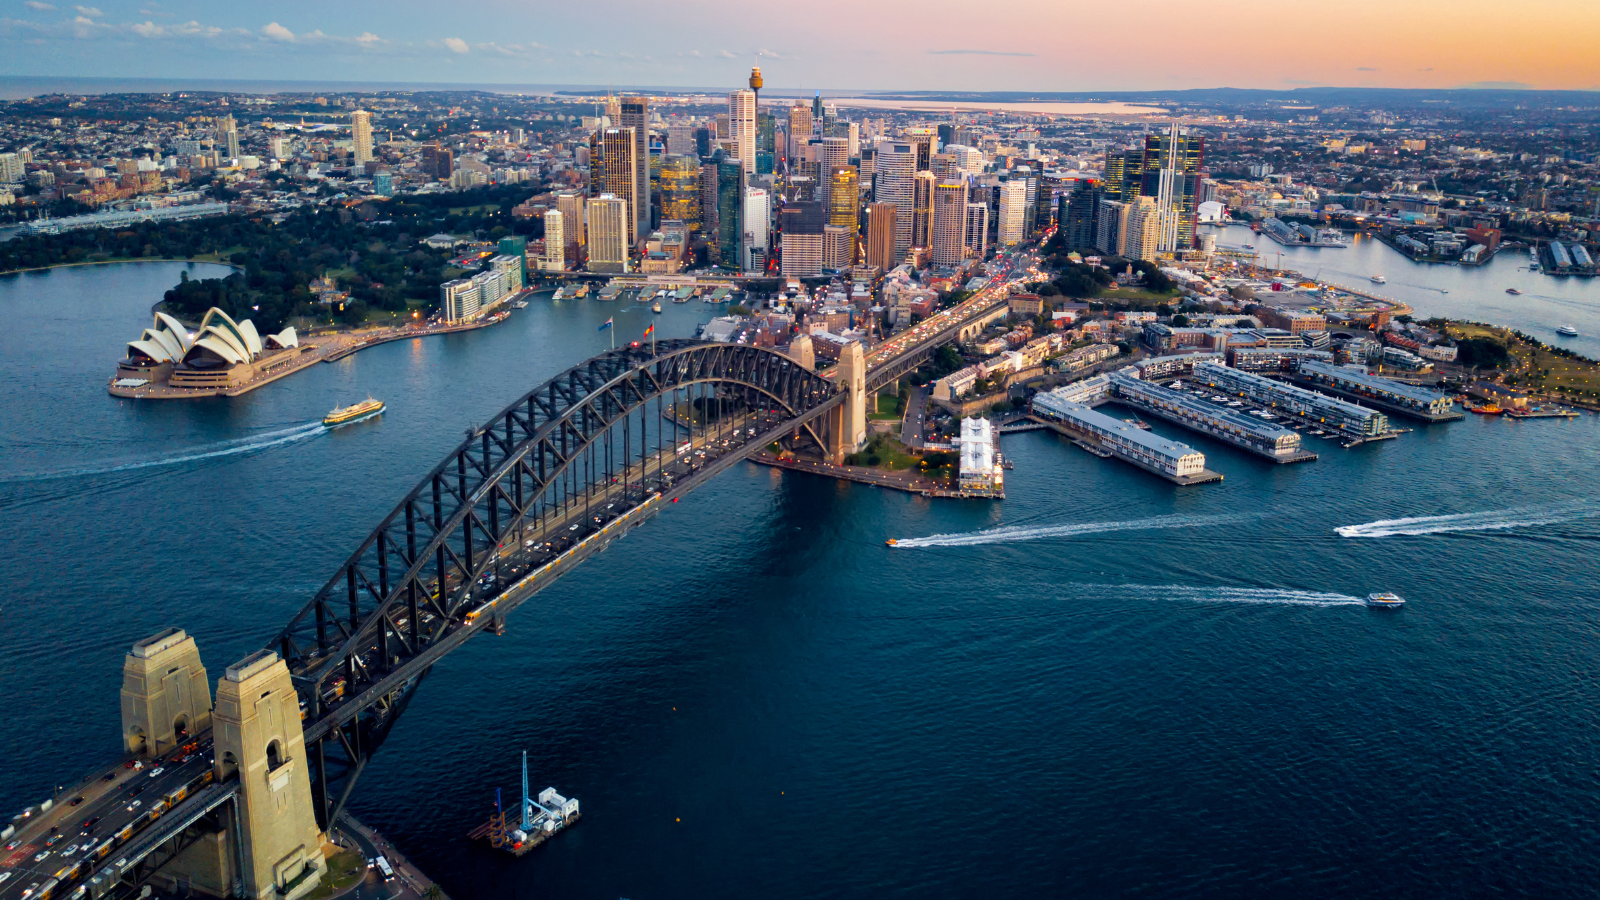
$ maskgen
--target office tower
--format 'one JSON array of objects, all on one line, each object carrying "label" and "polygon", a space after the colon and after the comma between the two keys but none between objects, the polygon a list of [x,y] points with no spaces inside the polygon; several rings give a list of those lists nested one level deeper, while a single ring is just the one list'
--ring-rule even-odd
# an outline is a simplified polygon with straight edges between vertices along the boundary
[{"label": "office tower", "polygon": [[421,166],[423,173],[429,177],[437,179],[449,179],[453,170],[453,156],[452,151],[441,146],[436,142],[431,142],[421,147]]},{"label": "office tower", "polygon": [[1107,150],[1105,169],[1105,196],[1109,199],[1127,201],[1143,194],[1146,152],[1142,148],[1132,150]]},{"label": "office tower", "polygon": [[743,256],[741,246],[743,231],[742,223],[743,197],[746,169],[742,159],[724,156],[717,164],[718,250],[717,262],[723,267],[738,270],[742,270]]},{"label": "office tower", "polygon": [[766,189],[750,188],[745,191],[743,212],[744,246],[744,272],[763,273],[770,247],[770,226],[771,210],[770,197]]},{"label": "office tower", "polygon": [[897,211],[895,204],[886,202],[874,202],[868,206],[865,259],[867,265],[886,270],[893,268],[898,262],[895,252],[895,222]]},{"label": "office tower", "polygon": [[954,137],[955,126],[952,124],[939,124],[936,130],[939,141],[942,146],[947,146],[955,142]]},{"label": "office tower", "polygon": [[[601,170],[604,174],[599,190],[613,195],[627,203],[629,223],[626,236],[627,243],[630,248],[637,242],[640,225],[638,206],[641,160],[636,154],[638,147],[634,129],[630,127],[613,127],[600,132]],[[591,173],[596,168],[591,161]],[[593,229],[592,216],[590,222]]]},{"label": "office tower", "polygon": [[541,258],[539,267],[541,271],[564,271],[566,267],[566,240],[563,226],[564,216],[559,210],[547,210],[543,216],[544,232],[544,252]]},{"label": "office tower", "polygon": [[1037,217],[1036,198],[1038,187],[1038,179],[1031,168],[1026,166],[1020,166],[1013,170],[1007,181],[1021,181],[1026,187],[1023,228],[1024,238],[1034,235]]},{"label": "office tower", "polygon": [[1027,183],[1020,179],[1011,179],[1001,185],[998,215],[997,244],[1002,247],[1012,247],[1022,242],[1026,234],[1025,228],[1027,205]]},{"label": "office tower", "polygon": [[823,237],[823,269],[828,270],[840,271],[848,268],[854,264],[855,240],[851,230],[832,225],[825,225]]},{"label": "office tower", "polygon": [[761,112],[758,105],[757,118],[756,165],[755,171],[757,175],[772,174],[776,171],[776,121],[774,116],[769,113]]},{"label": "office tower", "polygon": [[835,137],[827,137],[812,145],[817,155],[818,181],[821,191],[820,198],[825,205],[830,204],[832,175],[837,169],[849,166],[848,142],[845,138]]},{"label": "office tower", "polygon": [[1040,233],[1047,230],[1054,224],[1057,206],[1057,197],[1063,186],[1062,180],[1055,176],[1046,174],[1039,176],[1034,200],[1035,220],[1033,233]]},{"label": "office tower", "polygon": [[788,123],[789,139],[786,157],[792,162],[801,156],[801,150],[811,138],[813,125],[811,108],[800,101],[796,101],[788,110]]},{"label": "office tower", "polygon": [[814,96],[811,107],[811,119],[813,131],[819,134],[825,123],[825,113],[823,103],[820,97],[820,90],[814,94]]},{"label": "office tower", "polygon": [[696,126],[691,123],[677,122],[666,127],[665,132],[665,146],[667,155],[693,155],[697,153],[696,140],[695,136]]},{"label": "office tower", "polygon": [[825,208],[827,213],[826,226],[839,232],[830,242],[825,231],[825,265],[830,268],[841,269],[855,264],[859,225],[859,193],[857,185],[857,174],[854,167],[846,165],[833,169],[830,175],[829,199]]},{"label": "office tower", "polygon": [[741,160],[746,175],[753,174],[755,169],[756,135],[756,98],[753,91],[741,89],[731,92],[728,96],[728,137],[735,145],[735,156]]},{"label": "office tower", "polygon": [[352,138],[354,162],[364,165],[373,159],[373,142],[371,124],[371,115],[368,111],[358,109],[351,113]]},{"label": "office tower", "polygon": [[932,156],[930,163],[930,170],[937,180],[952,180],[962,177],[959,160],[956,155],[948,153],[937,153]]},{"label": "office tower", "polygon": [[695,129],[695,153],[703,160],[708,160],[714,151],[715,133],[714,126],[702,126]]},{"label": "office tower", "polygon": [[240,155],[237,126],[234,116],[228,115],[220,119],[219,126],[221,134],[225,142],[226,154],[229,158],[236,158]]},{"label": "office tower", "polygon": [[1162,253],[1193,247],[1199,195],[1203,192],[1204,138],[1197,136],[1183,136],[1175,121],[1166,135],[1150,135],[1146,137],[1142,160],[1142,194],[1156,197],[1164,218],[1160,246]]},{"label": "office tower", "polygon": [[933,196],[936,180],[930,171],[918,171],[914,176],[913,231],[912,239],[914,247],[927,248],[931,245],[931,233]]},{"label": "office tower", "polygon": [[874,164],[875,150],[872,146],[864,146],[860,150],[858,166],[859,186],[864,191],[870,190],[873,182],[875,168]]},{"label": "office tower", "polygon": [[701,166],[697,157],[689,155],[670,155],[663,161],[660,177],[661,221],[676,220],[683,222],[686,233],[691,235],[699,232],[702,224],[700,210],[701,182]]},{"label": "office tower", "polygon": [[274,159],[282,160],[287,158],[289,154],[290,140],[288,137],[280,136],[273,136],[268,139],[269,154]]},{"label": "office tower", "polygon": [[390,197],[394,196],[394,190],[392,177],[390,173],[386,172],[378,172],[373,176],[374,180],[374,192],[381,196],[386,196]]},{"label": "office tower", "polygon": [[912,245],[912,240],[915,197],[915,147],[908,142],[882,142],[877,145],[874,157],[873,201],[893,204],[896,208],[893,262],[889,268],[901,262]]},{"label": "office tower", "polygon": [[714,116],[715,125],[716,139],[719,142],[728,140],[731,136],[728,113],[719,113]]},{"label": "office tower", "polygon": [[576,262],[578,256],[576,248],[582,248],[585,243],[584,210],[585,199],[581,194],[574,192],[563,192],[557,195],[557,208],[563,215],[564,238],[569,248],[567,258]]},{"label": "office tower", "polygon": [[[636,221],[630,240],[635,240],[650,230],[651,196],[649,182],[649,100],[645,97],[623,97],[619,104],[619,127],[631,130],[633,146],[633,186],[626,196],[630,203],[630,209]],[[608,190],[623,196],[616,185],[608,182]]]},{"label": "office tower", "polygon": [[908,128],[903,139],[915,147],[917,171],[926,171],[930,170],[932,156],[937,150],[937,135],[932,129],[924,128]]},{"label": "office tower", "polygon": [[1157,198],[1142,195],[1129,204],[1121,238],[1121,255],[1129,259],[1150,261],[1155,259],[1159,250],[1164,215]]},{"label": "office tower", "polygon": [[660,218],[660,178],[661,168],[666,155],[664,144],[659,141],[652,140],[649,147],[648,166],[648,187],[651,200],[650,218],[651,228]]},{"label": "office tower", "polygon": [[989,222],[989,209],[987,204],[979,202],[969,202],[966,207],[966,249],[969,256],[981,259],[986,254]]},{"label": "office tower", "polygon": [[1064,246],[1070,250],[1080,250],[1096,246],[1096,233],[1099,209],[1102,193],[1099,183],[1091,179],[1078,180],[1071,191],[1062,195],[1059,200],[1060,208],[1058,226],[1058,233]]},{"label": "office tower", "polygon": [[780,210],[781,234],[781,274],[786,277],[808,277],[820,274],[823,268],[825,216],[822,204],[817,201],[801,201],[788,204]]},{"label": "office tower", "polygon": [[1129,204],[1123,201],[1102,198],[1097,215],[1096,238],[1093,246],[1104,253],[1115,254],[1119,252],[1121,247],[1121,229],[1126,217]]},{"label": "office tower", "polygon": [[700,178],[700,208],[701,235],[714,247],[718,241],[719,229],[717,195],[718,165],[713,160],[701,163]]},{"label": "office tower", "polygon": [[966,257],[967,186],[962,179],[938,179],[934,186],[931,221],[930,257],[932,265],[940,267],[958,267]]},{"label": "office tower", "polygon": [[589,200],[587,213],[588,227],[589,271],[598,273],[619,274],[628,272],[629,252],[632,245],[630,235],[633,225],[630,207],[626,199],[607,193]]}]

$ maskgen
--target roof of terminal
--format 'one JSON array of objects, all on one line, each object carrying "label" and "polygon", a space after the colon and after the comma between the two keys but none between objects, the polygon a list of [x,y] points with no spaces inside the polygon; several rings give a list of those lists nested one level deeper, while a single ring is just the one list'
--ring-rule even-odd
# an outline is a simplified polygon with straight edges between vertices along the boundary
[{"label": "roof of terminal", "polygon": [[1046,393],[1035,395],[1034,402],[1044,404],[1048,410],[1059,415],[1069,416],[1115,434],[1119,437],[1171,458],[1176,458],[1200,452],[1191,446],[1167,439],[1121,420],[1098,412],[1082,404],[1066,401]]},{"label": "roof of terminal", "polygon": [[1439,392],[1392,380],[1318,362],[1302,361],[1300,367],[1302,371],[1309,371],[1343,380],[1377,390],[1404,397],[1423,404],[1428,404],[1444,399],[1444,395]]}]

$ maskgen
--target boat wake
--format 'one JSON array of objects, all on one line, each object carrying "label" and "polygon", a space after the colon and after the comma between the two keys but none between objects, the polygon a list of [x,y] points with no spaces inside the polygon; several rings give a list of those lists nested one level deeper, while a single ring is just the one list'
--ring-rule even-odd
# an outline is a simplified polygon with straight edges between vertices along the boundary
[{"label": "boat wake", "polygon": [[1332,606],[1365,605],[1365,600],[1360,597],[1332,592],[1289,589],[1232,587],[1228,586],[1071,584],[1068,588],[1102,599],[1136,601],[1179,601],[1199,603],[1225,603],[1327,607]]},{"label": "boat wake", "polygon": [[897,549],[968,546],[1026,541],[1057,537],[1070,537],[1111,532],[1201,527],[1234,523],[1254,518],[1244,514],[1221,515],[1168,515],[1136,520],[1082,523],[1035,527],[1011,526],[957,534],[934,535],[929,537],[899,539],[892,546]]},{"label": "boat wake", "polygon": [[1391,519],[1338,527],[1334,530],[1345,538],[1379,538],[1397,536],[1415,536],[1453,532],[1501,530],[1562,523],[1600,516],[1600,506],[1585,502],[1571,504],[1524,507],[1447,515]]},{"label": "boat wake", "polygon": [[326,430],[319,421],[203,446],[181,453],[138,461],[47,472],[0,476],[0,483],[34,482],[169,466],[257,451],[310,438]]}]

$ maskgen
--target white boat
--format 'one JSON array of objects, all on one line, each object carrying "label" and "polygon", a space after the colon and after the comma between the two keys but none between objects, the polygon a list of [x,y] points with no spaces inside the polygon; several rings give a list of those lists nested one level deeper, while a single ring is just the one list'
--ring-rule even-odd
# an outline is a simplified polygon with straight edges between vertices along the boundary
[{"label": "white boat", "polygon": [[1377,608],[1398,608],[1403,606],[1405,601],[1396,594],[1389,592],[1378,592],[1367,595],[1366,606]]},{"label": "white boat", "polygon": [[1370,282],[1377,284],[1386,284],[1387,280],[1385,276],[1381,274],[1375,274],[1370,277]]},{"label": "white boat", "polygon": [[1559,334],[1566,336],[1577,336],[1580,334],[1573,325],[1563,325],[1557,329]]},{"label": "white boat", "polygon": [[551,300],[561,300],[564,296],[565,287],[561,287],[556,290],[552,296]]}]

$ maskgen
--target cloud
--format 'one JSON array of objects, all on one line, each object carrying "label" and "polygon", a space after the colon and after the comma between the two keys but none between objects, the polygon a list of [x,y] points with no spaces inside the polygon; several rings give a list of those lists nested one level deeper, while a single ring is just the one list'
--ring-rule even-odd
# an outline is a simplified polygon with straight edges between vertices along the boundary
[{"label": "cloud", "polygon": [[27,8],[38,11],[50,11],[55,9],[55,6],[41,0],[27,0],[24,4]]},{"label": "cloud", "polygon": [[724,49],[717,52],[719,57],[727,59],[734,59],[738,58],[738,55],[728,50]]},{"label": "cloud", "polygon": [[90,7],[79,5],[73,8],[82,16],[92,18],[99,18],[104,16],[104,13],[99,9],[95,7]]},{"label": "cloud", "polygon": [[1362,67],[1356,67],[1355,71],[1366,72],[1375,72],[1380,70],[1374,67],[1360,66]]},{"label": "cloud", "polygon": [[1506,90],[1532,90],[1534,86],[1527,83],[1512,81],[1481,81],[1457,85],[1457,89]]},{"label": "cloud", "polygon": [[373,45],[384,42],[382,38],[370,32],[365,32],[353,39],[355,43],[366,45]]},{"label": "cloud", "polygon": [[462,39],[455,37],[450,37],[443,40],[444,45],[453,52],[460,54],[466,54],[470,52],[470,48],[467,42]]},{"label": "cloud", "polygon": [[779,60],[785,59],[785,57],[774,51],[763,49],[756,50],[756,56],[759,58],[769,58]]},{"label": "cloud", "polygon": [[929,50],[928,53],[934,55],[967,55],[990,56],[1029,57],[1036,56],[1032,53],[1022,52],[998,51],[975,49],[948,49],[944,50]]},{"label": "cloud", "polygon": [[274,21],[270,23],[261,30],[262,35],[269,39],[286,42],[294,42],[296,38],[295,34],[285,27]]}]

